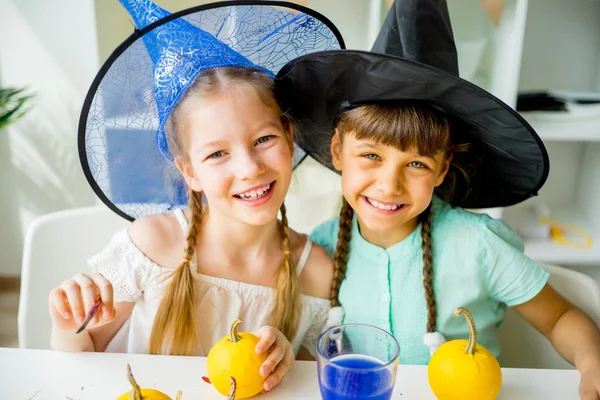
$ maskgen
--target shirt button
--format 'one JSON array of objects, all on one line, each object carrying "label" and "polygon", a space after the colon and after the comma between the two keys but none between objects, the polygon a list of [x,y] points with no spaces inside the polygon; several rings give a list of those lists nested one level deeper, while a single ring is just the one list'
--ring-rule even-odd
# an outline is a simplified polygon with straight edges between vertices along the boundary
[{"label": "shirt button", "polygon": [[390,295],[388,294],[386,294],[382,296],[382,300],[385,302],[389,301],[390,299]]}]

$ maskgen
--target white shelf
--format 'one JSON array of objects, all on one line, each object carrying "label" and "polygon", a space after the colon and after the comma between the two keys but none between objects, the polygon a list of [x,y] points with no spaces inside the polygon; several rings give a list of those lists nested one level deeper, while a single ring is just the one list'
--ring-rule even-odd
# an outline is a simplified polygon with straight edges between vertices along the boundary
[{"label": "white shelf", "polygon": [[576,120],[543,120],[534,113],[524,113],[520,113],[536,131],[542,140],[553,141],[600,141],[600,118],[595,118]]},{"label": "white shelf", "polygon": [[[600,266],[600,231],[594,228],[580,211],[571,205],[554,210],[551,216],[558,224],[565,224],[574,225],[590,234],[592,238],[592,246],[586,249],[582,249],[576,248],[567,244],[560,244],[550,240],[542,240],[524,239],[525,247],[525,254],[535,261],[561,265]],[[509,209],[505,209],[504,216],[504,220],[518,230],[518,222],[522,217],[523,207],[516,206]],[[577,236],[571,236],[571,231],[566,232],[567,237],[582,243],[584,239]]]}]

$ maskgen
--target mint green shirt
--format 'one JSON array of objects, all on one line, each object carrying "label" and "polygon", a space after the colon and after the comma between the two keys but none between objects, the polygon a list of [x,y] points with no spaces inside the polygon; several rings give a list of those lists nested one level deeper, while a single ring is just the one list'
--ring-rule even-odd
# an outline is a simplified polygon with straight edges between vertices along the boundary
[{"label": "mint green shirt", "polygon": [[[453,317],[454,310],[460,306],[466,307],[473,315],[478,330],[478,341],[497,357],[501,354],[497,334],[507,306],[514,306],[525,302],[537,295],[546,283],[549,275],[546,270],[524,255],[522,242],[513,230],[501,220],[492,219],[488,215],[472,213],[460,208],[454,208],[435,196],[432,203],[432,219],[433,282],[437,305],[437,330],[448,340],[468,338],[468,326],[464,317]],[[420,225],[404,240],[386,249],[371,244],[361,236],[355,215],[352,230],[346,275],[338,295],[345,312],[344,323],[363,323],[377,326],[393,334],[400,343],[400,362],[404,364],[428,364],[430,352],[423,342],[427,320],[427,312],[423,284],[422,246]],[[323,246],[332,257],[336,247],[339,216],[320,225],[311,232],[311,240]]]}]

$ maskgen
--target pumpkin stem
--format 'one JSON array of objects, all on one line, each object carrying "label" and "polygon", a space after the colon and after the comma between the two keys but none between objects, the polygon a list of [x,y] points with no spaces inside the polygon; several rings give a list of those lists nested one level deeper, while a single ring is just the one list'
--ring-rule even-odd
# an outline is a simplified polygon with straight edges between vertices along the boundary
[{"label": "pumpkin stem", "polygon": [[231,384],[231,388],[227,398],[227,400],[233,400],[235,399],[236,389],[236,383],[235,378],[234,378],[230,376],[229,379]]},{"label": "pumpkin stem", "polygon": [[242,322],[240,319],[236,319],[232,324],[230,328],[230,336],[229,340],[234,343],[239,341],[241,338],[237,332],[237,328],[241,323]]},{"label": "pumpkin stem", "polygon": [[466,308],[462,307],[458,307],[453,314],[456,317],[460,315],[464,315],[467,321],[469,330],[469,339],[467,347],[466,352],[472,355],[474,355],[477,342],[477,332],[474,320],[471,314]]},{"label": "pumpkin stem", "polygon": [[130,400],[142,400],[141,388],[139,386],[135,380],[132,373],[131,368],[129,364],[127,364],[128,379],[132,387],[130,394]]}]

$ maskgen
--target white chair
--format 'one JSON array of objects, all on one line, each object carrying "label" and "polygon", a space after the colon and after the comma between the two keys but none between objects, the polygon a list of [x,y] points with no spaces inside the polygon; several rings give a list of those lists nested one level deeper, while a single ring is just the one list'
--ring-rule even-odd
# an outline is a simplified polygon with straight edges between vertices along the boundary
[{"label": "white chair", "polygon": [[25,348],[48,349],[51,329],[51,321],[48,309],[48,296],[52,289],[78,272],[88,272],[86,260],[107,245],[113,234],[131,223],[104,206],[73,209],[47,214],[40,217],[33,221],[27,231],[24,242],[20,300],[18,316],[18,325],[19,347]]},{"label": "white chair", "polygon": [[[499,330],[501,351],[499,361],[502,367],[523,368],[570,369],[574,369],[574,366],[564,360],[556,351],[547,339],[515,311],[509,308],[506,313],[504,321]],[[545,264],[541,264],[550,274],[549,283],[556,291],[577,307],[583,311],[600,326],[600,289],[597,282],[588,275],[563,267]]]}]

